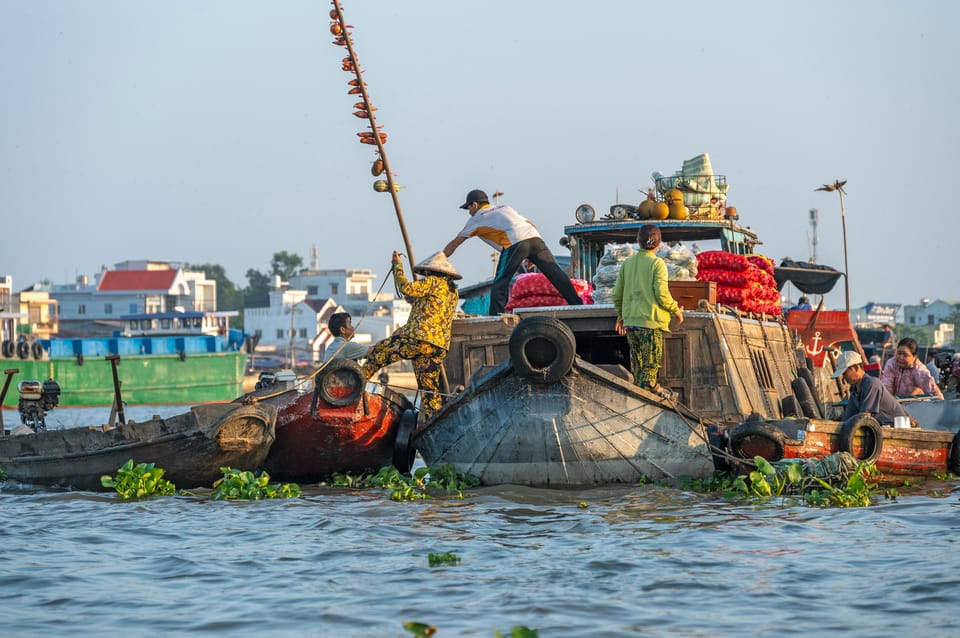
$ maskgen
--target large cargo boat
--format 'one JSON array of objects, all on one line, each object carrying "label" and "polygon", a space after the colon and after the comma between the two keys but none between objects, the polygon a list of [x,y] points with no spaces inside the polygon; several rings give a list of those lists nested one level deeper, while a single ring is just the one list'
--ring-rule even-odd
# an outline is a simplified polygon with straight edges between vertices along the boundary
[{"label": "large cargo boat", "polygon": [[[135,404],[157,404],[227,402],[242,394],[247,355],[242,332],[228,328],[227,319],[237,311],[224,312],[172,312],[131,315],[123,317],[125,328],[110,338],[57,338],[3,343],[0,347],[0,369],[18,369],[15,380],[55,380],[61,388],[60,405],[66,407],[91,406],[109,406],[115,401],[111,367],[101,361],[107,355],[118,355],[122,358],[119,373],[124,401]],[[7,396],[3,407],[17,407],[16,396]]]}]

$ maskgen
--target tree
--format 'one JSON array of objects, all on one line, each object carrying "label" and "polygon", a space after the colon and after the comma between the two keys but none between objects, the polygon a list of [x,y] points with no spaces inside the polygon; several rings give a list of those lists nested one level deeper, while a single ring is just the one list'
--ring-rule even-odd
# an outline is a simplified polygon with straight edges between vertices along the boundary
[{"label": "tree", "polygon": [[274,253],[271,263],[271,275],[280,275],[283,280],[288,280],[292,277],[298,274],[303,265],[303,259],[298,255],[292,254],[285,251]]},{"label": "tree", "polygon": [[269,303],[270,276],[251,268],[247,270],[246,275],[248,286],[243,292],[244,307],[266,307]]},{"label": "tree", "polygon": [[226,276],[225,269],[219,264],[187,264],[183,268],[195,271],[200,271],[204,273],[206,277],[215,281],[217,286],[217,310],[240,310],[242,307],[242,296],[232,281]]}]

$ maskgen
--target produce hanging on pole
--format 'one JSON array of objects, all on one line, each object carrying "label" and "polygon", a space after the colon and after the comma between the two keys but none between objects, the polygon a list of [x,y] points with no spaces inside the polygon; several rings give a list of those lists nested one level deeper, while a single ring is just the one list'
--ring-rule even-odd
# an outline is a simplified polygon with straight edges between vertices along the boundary
[{"label": "produce hanging on pole", "polygon": [[414,257],[401,210],[397,193],[402,187],[394,182],[394,175],[391,171],[384,147],[388,137],[377,124],[374,113],[377,109],[371,103],[357,58],[351,37],[352,26],[345,23],[342,9],[339,0],[332,0],[330,31],[335,37],[332,44],[345,47],[348,55],[341,60],[341,69],[356,76],[347,83],[350,87],[347,94],[360,96],[361,101],[355,103],[353,115],[369,122],[369,130],[356,133],[361,144],[377,146],[376,158],[371,168],[373,176],[384,176],[374,182],[374,189],[378,192],[388,192],[391,196],[411,268],[411,278],[416,280],[416,275],[413,271]]}]

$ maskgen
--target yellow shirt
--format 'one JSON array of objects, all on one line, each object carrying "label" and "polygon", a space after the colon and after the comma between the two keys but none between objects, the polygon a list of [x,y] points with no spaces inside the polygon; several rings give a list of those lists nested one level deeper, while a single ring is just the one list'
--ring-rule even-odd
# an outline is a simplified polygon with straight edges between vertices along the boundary
[{"label": "yellow shirt", "polygon": [[405,276],[402,266],[398,264],[394,271],[395,282],[399,292],[410,301],[412,307],[407,323],[397,331],[404,336],[429,343],[447,350],[450,345],[452,323],[459,299],[458,291],[451,287],[446,278],[430,275],[416,281],[409,281]]}]

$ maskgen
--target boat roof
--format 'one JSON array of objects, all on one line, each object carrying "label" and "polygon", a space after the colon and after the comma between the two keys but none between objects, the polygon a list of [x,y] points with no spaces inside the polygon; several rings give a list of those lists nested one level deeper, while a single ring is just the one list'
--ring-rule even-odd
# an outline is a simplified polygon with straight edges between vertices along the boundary
[{"label": "boat roof", "polygon": [[179,311],[155,313],[143,313],[123,315],[119,318],[124,321],[158,319],[189,318],[216,317],[234,317],[239,315],[239,311],[235,310],[229,310],[227,311],[199,311],[179,312]]},{"label": "boat roof", "polygon": [[747,244],[751,246],[762,244],[756,233],[748,227],[737,225],[731,220],[644,220],[626,219],[624,220],[600,220],[563,227],[564,233],[570,237],[588,237],[591,241],[607,243],[635,243],[638,230],[645,225],[650,224],[660,227],[663,242],[678,241],[733,240],[737,243]]}]

